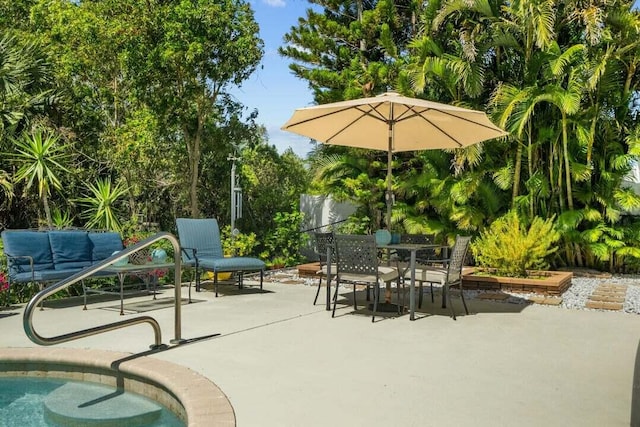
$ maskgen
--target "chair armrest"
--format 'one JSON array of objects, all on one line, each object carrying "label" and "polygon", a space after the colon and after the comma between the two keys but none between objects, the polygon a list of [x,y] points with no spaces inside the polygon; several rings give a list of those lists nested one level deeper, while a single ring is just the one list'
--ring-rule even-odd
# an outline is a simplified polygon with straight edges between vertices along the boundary
[{"label": "chair armrest", "polygon": [[[195,248],[181,247],[181,252],[184,253],[186,257],[190,259],[193,258],[196,262],[197,264],[198,260],[197,253],[197,249]],[[191,256],[190,254],[191,252]]]},{"label": "chair armrest", "polygon": [[31,256],[26,255],[22,256],[14,256],[5,252],[4,254],[6,258],[8,274],[9,280],[11,280],[11,268],[14,261],[14,260],[23,259],[28,259],[29,261],[29,269],[31,273],[32,278],[32,282],[34,278],[34,266],[33,257]]}]

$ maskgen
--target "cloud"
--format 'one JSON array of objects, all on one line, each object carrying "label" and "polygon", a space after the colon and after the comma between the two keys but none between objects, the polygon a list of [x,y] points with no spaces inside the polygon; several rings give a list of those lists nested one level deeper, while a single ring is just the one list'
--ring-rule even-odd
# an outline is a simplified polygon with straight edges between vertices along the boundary
[{"label": "cloud", "polygon": [[286,2],[283,0],[262,0],[263,2],[269,6],[274,7],[284,7],[286,6]]}]

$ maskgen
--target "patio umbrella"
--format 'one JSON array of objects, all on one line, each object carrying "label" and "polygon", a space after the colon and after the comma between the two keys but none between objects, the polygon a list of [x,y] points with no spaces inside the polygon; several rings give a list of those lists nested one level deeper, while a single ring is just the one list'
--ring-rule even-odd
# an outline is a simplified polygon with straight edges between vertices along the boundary
[{"label": "patio umbrella", "polygon": [[448,149],[465,147],[486,140],[506,135],[507,133],[492,123],[484,112],[413,98],[402,96],[395,92],[387,92],[377,96],[326,104],[297,109],[289,120],[283,125],[282,129],[328,144],[387,151],[388,155],[386,200],[387,204],[386,226],[390,226],[392,199],[392,154],[399,152],[432,149]]}]

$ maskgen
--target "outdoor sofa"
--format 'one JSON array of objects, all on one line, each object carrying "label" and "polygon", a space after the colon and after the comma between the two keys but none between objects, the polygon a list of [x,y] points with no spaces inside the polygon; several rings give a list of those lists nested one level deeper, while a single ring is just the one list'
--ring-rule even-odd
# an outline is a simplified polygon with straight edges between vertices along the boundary
[{"label": "outdoor sofa", "polygon": [[[120,234],[115,232],[103,232],[79,230],[4,230],[1,234],[8,271],[9,293],[16,284],[36,283],[41,287],[47,283],[59,281],[71,276],[85,268],[98,263],[109,257],[115,252],[123,249],[123,243]],[[95,277],[116,276],[114,272],[100,271],[94,274]],[[83,289],[86,297],[86,289],[83,282]]]}]

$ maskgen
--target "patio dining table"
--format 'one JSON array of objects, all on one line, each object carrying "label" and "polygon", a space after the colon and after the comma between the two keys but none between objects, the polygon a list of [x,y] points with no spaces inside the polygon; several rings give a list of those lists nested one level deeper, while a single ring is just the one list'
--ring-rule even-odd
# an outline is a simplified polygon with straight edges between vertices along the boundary
[{"label": "patio dining table", "polygon": [[382,249],[397,250],[405,250],[410,252],[410,260],[409,269],[411,272],[410,290],[409,303],[409,317],[411,321],[415,320],[415,284],[416,262],[416,255],[419,250],[442,248],[442,245],[429,243],[391,243],[384,245],[378,245],[378,248]]},{"label": "patio dining table", "polygon": [[[412,321],[415,320],[415,284],[416,262],[416,255],[418,251],[428,249],[444,248],[441,244],[423,243],[391,243],[384,245],[378,245],[378,249],[401,250],[405,250],[410,252],[410,263],[409,268],[411,272],[409,308],[410,317],[408,318]],[[331,288],[329,285],[331,282],[331,273],[332,263],[328,261],[327,266],[326,311],[331,310]],[[331,248],[327,246],[327,259],[331,260]]]}]

